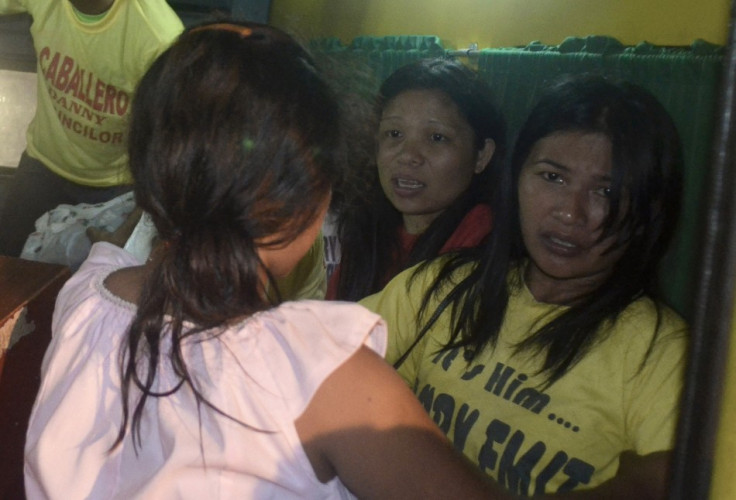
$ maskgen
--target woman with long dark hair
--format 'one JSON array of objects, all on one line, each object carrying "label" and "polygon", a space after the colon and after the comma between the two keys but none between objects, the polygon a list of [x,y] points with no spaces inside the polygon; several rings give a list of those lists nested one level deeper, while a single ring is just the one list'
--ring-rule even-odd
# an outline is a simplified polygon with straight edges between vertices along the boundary
[{"label": "woman with long dark hair", "polygon": [[509,168],[497,183],[494,229],[483,250],[460,252],[400,274],[382,292],[362,301],[387,319],[390,334],[388,355],[435,421],[471,460],[515,494],[533,495],[586,489],[591,498],[662,498],[665,494],[667,463],[673,447],[687,336],[685,322],[657,298],[656,271],[677,221],[682,159],[679,137],[669,114],[649,92],[634,85],[609,81],[601,77],[582,76],[566,80],[550,89],[533,109],[518,136]]}]

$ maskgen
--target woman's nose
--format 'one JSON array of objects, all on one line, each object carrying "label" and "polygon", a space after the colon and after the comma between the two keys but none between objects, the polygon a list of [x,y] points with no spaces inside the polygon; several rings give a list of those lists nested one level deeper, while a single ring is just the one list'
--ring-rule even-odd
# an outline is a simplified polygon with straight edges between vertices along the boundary
[{"label": "woman's nose", "polygon": [[419,165],[423,160],[423,156],[420,145],[418,144],[416,140],[407,139],[402,142],[399,158],[399,161],[408,165]]},{"label": "woman's nose", "polygon": [[587,223],[588,217],[588,207],[586,194],[578,191],[570,191],[560,194],[553,209],[553,216],[565,224],[576,225],[583,225]]}]

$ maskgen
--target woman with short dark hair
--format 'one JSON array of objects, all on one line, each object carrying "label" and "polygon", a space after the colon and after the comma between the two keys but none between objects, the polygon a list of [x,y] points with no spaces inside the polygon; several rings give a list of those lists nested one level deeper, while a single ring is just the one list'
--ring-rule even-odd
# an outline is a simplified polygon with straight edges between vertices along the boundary
[{"label": "woman with short dark hair", "polygon": [[378,291],[394,276],[408,267],[452,250],[480,245],[491,230],[493,217],[489,204],[493,172],[503,158],[506,139],[505,120],[495,104],[491,90],[477,73],[457,61],[445,59],[430,59],[403,66],[390,75],[380,87],[377,104],[380,119],[376,140],[376,161],[359,195],[345,201],[338,212],[338,238],[341,250],[340,264],[328,285],[327,299],[357,300]]}]

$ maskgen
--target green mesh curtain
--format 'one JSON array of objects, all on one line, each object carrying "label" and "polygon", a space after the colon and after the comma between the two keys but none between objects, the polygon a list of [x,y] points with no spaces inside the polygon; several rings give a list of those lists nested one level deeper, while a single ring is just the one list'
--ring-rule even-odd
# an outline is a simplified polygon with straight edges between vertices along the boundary
[{"label": "green mesh curtain", "polygon": [[435,36],[420,36],[397,36],[375,37],[364,36],[355,38],[348,48],[354,56],[363,58],[376,74],[377,81],[381,82],[397,69],[402,66],[423,58],[438,57],[444,56],[445,51],[439,38]]},{"label": "green mesh curtain", "polygon": [[511,133],[515,134],[527,113],[546,85],[562,75],[589,72],[607,75],[636,83],[648,89],[659,99],[672,115],[682,138],[685,157],[684,192],[681,220],[671,248],[664,262],[661,274],[662,290],[668,302],[688,319],[693,308],[694,280],[691,271],[695,266],[698,249],[699,226],[704,212],[703,189],[709,166],[715,109],[722,61],[721,48],[699,41],[686,48],[671,48],[657,47],[644,43],[634,47],[625,48],[616,40],[606,37],[570,38],[559,46],[551,47],[534,44],[524,48],[508,49],[484,49],[479,52],[478,69],[491,85],[508,120]]},{"label": "green mesh curtain", "polygon": [[333,52],[342,52],[348,49],[343,45],[340,39],[336,37],[327,37],[325,38],[317,38],[309,40],[309,46],[311,50],[316,50],[330,53]]},{"label": "green mesh curtain", "polygon": [[310,49],[320,54],[328,55],[331,62],[355,68],[356,71],[367,71],[371,73],[371,92],[376,92],[382,81],[400,67],[420,59],[436,57],[444,57],[446,53],[439,38],[435,36],[408,36],[363,36],[355,38],[349,45],[345,45],[337,38],[332,37],[311,39],[309,43]]}]

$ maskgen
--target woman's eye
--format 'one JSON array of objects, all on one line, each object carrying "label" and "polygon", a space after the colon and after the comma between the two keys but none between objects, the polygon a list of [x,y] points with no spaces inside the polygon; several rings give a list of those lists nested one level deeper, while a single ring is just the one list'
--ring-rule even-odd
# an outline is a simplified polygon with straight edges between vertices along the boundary
[{"label": "woman's eye", "polygon": [[550,182],[561,183],[562,179],[561,175],[555,172],[542,172],[541,175],[544,179]]},{"label": "woman's eye", "polygon": [[431,140],[434,142],[441,142],[446,140],[446,138],[443,134],[437,133],[435,133],[431,135]]},{"label": "woman's eye", "polygon": [[598,189],[597,188],[596,193],[603,197],[610,198],[612,194],[612,189],[609,187],[602,187]]},{"label": "woman's eye", "polygon": [[401,132],[399,130],[393,129],[389,129],[384,132],[384,136],[391,138],[397,138],[401,136]]}]

